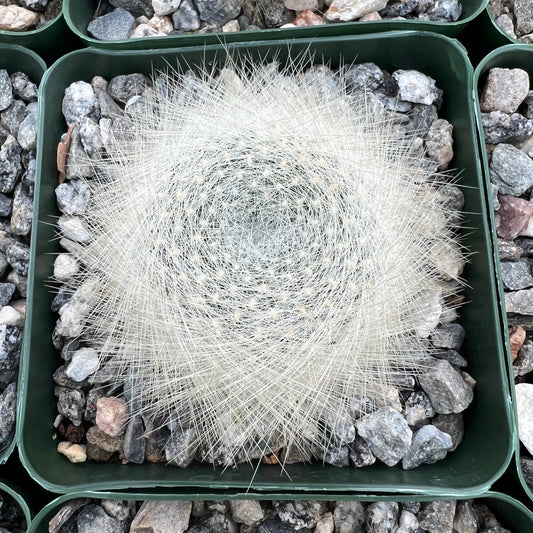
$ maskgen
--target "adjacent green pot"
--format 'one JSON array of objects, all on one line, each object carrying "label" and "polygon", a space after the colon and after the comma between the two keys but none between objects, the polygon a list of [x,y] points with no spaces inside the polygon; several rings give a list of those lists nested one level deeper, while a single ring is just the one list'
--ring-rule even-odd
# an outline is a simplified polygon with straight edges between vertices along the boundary
[{"label": "adjacent green pot", "polygon": [[9,483],[0,481],[0,494],[5,493],[12,497],[15,502],[19,505],[23,513],[25,518],[28,525],[28,530],[29,532],[33,514],[27,502],[30,501],[27,495],[23,496],[19,489],[15,487]]},{"label": "adjacent green pot", "polygon": [[[402,495],[381,497],[371,496],[355,496],[351,494],[287,494],[271,495],[247,493],[229,496],[217,494],[191,494],[181,494],[166,493],[157,495],[153,493],[139,492],[118,493],[114,492],[80,492],[62,496],[51,502],[36,515],[27,533],[48,533],[48,523],[66,502],[79,498],[122,500],[136,500],[140,501],[153,500],[217,500],[226,499],[241,500],[245,499],[258,500],[273,500],[280,499],[334,501],[360,501],[364,502],[385,501],[411,501],[413,497]],[[533,513],[521,503],[510,497],[497,492],[487,492],[483,497],[483,501],[487,504],[501,524],[515,533],[530,533],[533,529]],[[433,498],[416,498],[422,501],[431,501]]]},{"label": "adjacent green pot", "polygon": [[515,424],[511,414],[509,386],[504,356],[499,293],[495,287],[493,233],[490,229],[486,195],[483,185],[474,116],[473,72],[464,49],[458,42],[439,35],[421,32],[392,32],[371,35],[292,40],[290,48],[292,55],[309,50],[335,68],[341,59],[344,63],[373,61],[385,69],[417,69],[433,77],[445,94],[441,114],[453,124],[455,135],[455,155],[450,166],[458,170],[458,179],[465,196],[464,244],[472,254],[464,272],[466,305],[461,309],[461,322],[467,332],[462,351],[469,362],[468,371],[477,381],[474,401],[465,414],[465,437],[458,449],[440,462],[410,470],[374,465],[362,469],[342,468],[319,464],[289,466],[290,479],[276,466],[260,465],[254,477],[254,467],[247,465],[225,470],[206,464],[194,463],[185,469],[159,464],[71,464],[56,451],[57,442],[53,440],[55,409],[52,375],[61,362],[50,340],[57,316],[49,310],[54,295],[48,289],[55,255],[59,250],[55,227],[50,222],[58,215],[54,190],[58,183],[56,164],[56,145],[67,128],[60,110],[64,89],[75,80],[89,81],[95,74],[110,78],[119,74],[138,72],[150,74],[152,70],[178,64],[191,65],[223,61],[227,52],[248,54],[254,58],[286,60],[288,54],[286,41],[243,43],[227,46],[216,45],[167,50],[133,51],[80,50],[63,57],[48,70],[41,85],[39,156],[38,160],[31,262],[29,276],[26,339],[23,362],[23,401],[19,410],[18,439],[22,461],[32,477],[49,490],[57,492],[148,487],[184,487],[216,490],[303,491],[307,492],[356,491],[364,494],[399,493],[443,497],[473,497],[484,493],[505,470],[515,444]]},{"label": "adjacent green pot", "polygon": [[484,33],[483,38],[489,41],[493,48],[506,45],[510,43],[514,43],[525,46],[533,46],[521,42],[505,33],[497,24],[492,11],[488,5],[485,10],[480,15],[479,19],[482,24],[483,31]]},{"label": "adjacent green pot", "polygon": [[[531,80],[533,80],[533,46],[523,44],[502,46],[487,55],[478,65],[474,74],[474,86],[479,90],[475,90],[476,112],[479,129],[483,168],[488,188],[490,183],[490,173],[487,152],[484,140],[478,91],[484,87],[489,70],[494,67],[507,68],[519,68],[528,72]],[[520,442],[518,437],[517,420],[515,409],[515,397],[514,380],[508,335],[504,334],[505,349],[505,356],[509,379],[511,395],[513,403],[513,416],[515,421],[514,444],[518,476],[527,495],[533,500],[533,492],[526,484],[520,465]],[[503,288],[501,277],[499,259],[496,254],[495,268],[497,273],[499,288],[503,296]],[[508,327],[504,303],[501,307],[503,312],[501,318],[503,331],[507,333]],[[494,215],[490,206],[487,211],[490,217]]]},{"label": "adjacent green pot", "polygon": [[108,41],[97,40],[88,34],[87,27],[96,10],[98,0],[64,0],[63,13],[69,27],[88,46],[105,49],[126,49],[133,50],[195,45],[240,42],[254,42],[263,40],[322,37],[363,34],[375,32],[405,30],[431,31],[452,37],[456,36],[477,16],[483,11],[488,4],[488,0],[462,0],[463,12],[460,19],[455,22],[445,23],[425,21],[391,20],[368,22],[353,22],[329,24],[318,26],[281,29],[269,29],[257,31],[241,31],[232,33],[204,34],[199,35],[190,34],[162,37]]},{"label": "adjacent green pot", "polygon": [[71,50],[75,47],[74,44],[77,40],[74,35],[70,32],[68,27],[62,14],[59,14],[57,17],[41,28],[29,31],[19,32],[0,30],[0,43],[12,44],[26,47],[36,52],[49,63],[51,63],[67,51]]},{"label": "adjacent green pot", "polygon": [[[46,68],[46,64],[35,52],[14,44],[5,44],[0,42],[0,69],[5,69],[11,74],[18,71],[21,71],[28,75],[34,83],[40,83]],[[10,445],[0,453],[0,465],[6,462],[15,447],[15,436]],[[20,395],[22,378],[20,378],[21,370],[19,371],[18,402],[19,407],[23,400]],[[22,358],[23,349],[21,349],[21,356]]]}]

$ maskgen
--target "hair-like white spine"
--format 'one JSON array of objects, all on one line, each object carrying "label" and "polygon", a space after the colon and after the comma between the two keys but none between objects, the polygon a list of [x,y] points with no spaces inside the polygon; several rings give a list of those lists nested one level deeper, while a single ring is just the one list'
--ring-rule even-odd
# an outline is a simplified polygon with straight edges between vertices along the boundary
[{"label": "hair-like white spine", "polygon": [[291,447],[304,451],[328,445],[332,428],[368,397],[380,406],[397,372],[417,372],[424,343],[432,304],[446,295],[438,256],[443,246],[462,254],[453,229],[447,225],[446,207],[419,152],[410,141],[416,132],[405,135],[391,119],[374,112],[365,94],[351,94],[341,73],[326,75],[320,69],[303,73],[291,66],[281,70],[271,64],[256,68],[231,66],[215,74],[159,74],[128,117],[132,128],[112,141],[106,157],[96,163],[99,178],[87,180],[92,196],[85,220],[93,238],[74,255],[85,268],[72,284],[72,289],[92,287],[84,339],[100,353],[101,364],[120,380],[135,381],[134,396],[142,414],[175,427],[194,428],[197,445],[212,453],[222,445],[234,460]]}]

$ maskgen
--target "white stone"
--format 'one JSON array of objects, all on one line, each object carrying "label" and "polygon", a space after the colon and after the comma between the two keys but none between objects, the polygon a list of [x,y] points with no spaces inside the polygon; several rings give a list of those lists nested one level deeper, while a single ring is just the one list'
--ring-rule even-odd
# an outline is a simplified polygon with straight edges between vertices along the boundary
[{"label": "white stone", "polygon": [[67,457],[68,460],[72,463],[76,463],[85,462],[87,458],[85,445],[75,444],[67,441],[63,441],[58,444],[57,451]]},{"label": "white stone", "polygon": [[333,533],[335,524],[334,523],[333,517],[331,513],[326,513],[317,523],[315,527],[314,533]]},{"label": "white stone", "polygon": [[441,300],[442,292],[438,291],[428,292],[424,296],[423,300],[420,303],[420,308],[425,310],[420,315],[420,321],[416,326],[415,332],[419,338],[427,338],[439,323],[442,312]]},{"label": "white stone", "polygon": [[414,103],[419,103],[427,105],[433,104],[438,97],[438,92],[435,84],[435,80],[428,76],[420,72],[413,70],[400,70],[394,71],[392,75],[398,84],[399,88],[399,99]]},{"label": "white stone", "polygon": [[90,310],[88,304],[78,301],[72,300],[63,305],[59,310],[60,319],[57,321],[56,330],[59,335],[67,337],[76,337],[82,334],[87,315]]},{"label": "white stone", "polygon": [[60,253],[56,258],[54,265],[54,276],[56,280],[61,281],[65,281],[71,278],[79,272],[79,265],[75,258],[71,254],[67,253]]},{"label": "white stone", "polygon": [[414,533],[419,530],[419,523],[417,517],[412,513],[406,510],[402,510],[399,520],[399,527],[396,533]]},{"label": "white stone", "polygon": [[172,22],[170,18],[166,16],[159,16],[155,15],[149,20],[148,24],[158,31],[166,35],[173,31],[174,29]]},{"label": "white stone", "polygon": [[75,381],[80,382],[82,381],[97,370],[99,365],[99,359],[97,351],[92,348],[82,348],[73,353],[71,361],[65,371],[66,375]]},{"label": "white stone", "polygon": [[518,421],[518,430],[520,440],[531,454],[533,454],[533,384],[527,383],[520,383],[515,386],[516,401],[516,405]]},{"label": "white stone", "polygon": [[285,0],[284,4],[286,8],[291,10],[298,11],[313,10],[318,9],[318,0]]},{"label": "white stone", "polygon": [[91,235],[85,223],[81,217],[77,216],[68,216],[62,215],[57,221],[63,237],[79,243],[86,243],[90,241]]},{"label": "white stone", "polygon": [[230,506],[233,518],[235,522],[247,525],[253,525],[260,521],[265,517],[261,506],[259,502],[255,500],[230,500]]},{"label": "white stone", "polygon": [[158,37],[167,35],[148,24],[141,24],[135,28],[131,33],[129,38],[132,39],[137,38]]},{"label": "white stone", "polygon": [[19,328],[23,328],[24,326],[25,315],[21,313],[11,306],[7,305],[0,309],[0,325],[14,326]]},{"label": "white stone", "polygon": [[175,12],[181,4],[181,0],[152,0],[152,6],[154,11],[156,15],[162,16],[171,14]]},{"label": "white stone", "polygon": [[234,19],[225,24],[222,28],[223,33],[228,33],[240,31],[240,25],[238,21],[239,20]]},{"label": "white stone", "polygon": [[369,13],[379,11],[385,8],[387,4],[387,0],[334,0],[325,14],[326,19],[331,22],[336,21],[346,22],[355,20]]},{"label": "white stone", "polygon": [[39,19],[39,13],[14,5],[8,6],[0,6],[0,30],[7,31],[25,31],[36,25]]}]

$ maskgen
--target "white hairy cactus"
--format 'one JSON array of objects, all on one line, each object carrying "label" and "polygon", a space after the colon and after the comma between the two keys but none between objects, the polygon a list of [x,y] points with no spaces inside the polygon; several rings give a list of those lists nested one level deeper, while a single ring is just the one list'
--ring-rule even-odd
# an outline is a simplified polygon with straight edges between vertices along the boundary
[{"label": "white hairy cactus", "polygon": [[200,447],[205,457],[213,459],[219,449],[225,449],[228,464],[284,449],[303,453],[328,445],[334,428],[363,405],[383,405],[398,374],[418,371],[425,338],[439,320],[434,307],[448,295],[439,253],[443,248],[462,255],[453,230],[447,222],[446,207],[418,148],[385,114],[376,114],[366,95],[349,93],[341,73],[331,74],[320,68],[303,73],[291,66],[281,70],[271,64],[255,68],[231,66],[214,75],[160,74],[127,116],[132,128],[117,134],[108,144],[106,157],[96,163],[98,177],[87,181],[91,197],[84,221],[91,234],[90,243],[75,248],[74,257],[83,268],[71,284],[72,291],[82,291],[87,314],[82,338],[100,353],[101,367],[118,381],[133,383],[131,404],[144,416],[175,428],[189,428],[193,448]]}]

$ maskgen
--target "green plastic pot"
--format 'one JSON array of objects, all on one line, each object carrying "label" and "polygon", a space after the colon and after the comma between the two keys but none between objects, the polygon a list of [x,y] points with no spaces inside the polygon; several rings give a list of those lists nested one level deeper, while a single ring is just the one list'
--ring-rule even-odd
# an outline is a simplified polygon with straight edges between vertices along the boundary
[{"label": "green plastic pot", "polygon": [[457,178],[464,187],[465,200],[464,243],[472,253],[464,274],[467,284],[461,322],[467,333],[462,349],[469,362],[468,372],[477,380],[475,400],[465,414],[465,436],[462,445],[444,460],[407,471],[382,465],[373,465],[364,469],[342,468],[319,464],[290,466],[290,478],[277,466],[260,465],[254,475],[255,465],[223,470],[207,464],[194,463],[185,469],[158,464],[133,465],[84,463],[72,465],[56,451],[57,442],[52,439],[55,410],[54,385],[51,377],[61,360],[52,345],[51,335],[57,316],[49,310],[53,295],[48,289],[55,253],[60,252],[55,229],[50,222],[58,215],[54,190],[58,183],[56,164],[56,144],[67,127],[60,112],[64,89],[75,80],[90,80],[95,74],[110,78],[119,74],[138,72],[146,73],[178,63],[190,65],[224,60],[228,50],[257,58],[285,60],[288,54],[287,42],[269,41],[254,44],[240,43],[225,47],[218,45],[169,50],[133,51],[100,51],[93,49],[80,50],[63,57],[47,71],[41,88],[40,111],[40,135],[31,259],[28,290],[27,333],[23,365],[23,383],[25,399],[19,412],[18,436],[22,462],[34,478],[50,491],[59,492],[164,486],[269,491],[356,491],[370,494],[388,492],[444,496],[471,497],[484,493],[506,468],[513,448],[515,427],[511,418],[509,386],[504,359],[498,295],[495,285],[493,233],[489,230],[485,193],[482,183],[476,132],[471,68],[464,48],[456,41],[433,33],[415,32],[392,32],[371,35],[292,40],[289,47],[293,55],[309,50],[335,68],[341,59],[344,63],[373,61],[386,69],[418,69],[433,77],[444,92],[443,114],[455,127],[455,155],[450,167],[462,170]]},{"label": "green plastic pot", "polygon": [[31,523],[34,512],[30,511],[30,507],[27,502],[31,500],[28,499],[28,495],[23,496],[23,495],[19,488],[15,486],[8,482],[0,481],[0,495],[3,493],[9,495],[18,504],[22,511],[28,525],[28,532]]},{"label": "green plastic pot", "polygon": [[490,42],[493,48],[494,48],[506,45],[510,43],[514,43],[526,46],[532,46],[523,43],[517,39],[514,38],[505,33],[497,24],[490,6],[487,6],[485,10],[481,14],[479,19],[482,24],[482,27],[484,31],[484,38]]},{"label": "green plastic pot", "polygon": [[[125,501],[130,500],[138,501],[155,500],[163,501],[167,500],[241,500],[245,499],[258,500],[288,500],[353,501],[371,502],[380,501],[412,501],[412,496],[399,495],[383,497],[369,496],[355,496],[351,494],[272,494],[268,495],[247,493],[228,496],[217,494],[183,494],[168,493],[156,495],[152,493],[114,492],[80,492],[62,496],[51,502],[36,515],[27,533],[48,533],[48,523],[61,508],[64,504],[77,498],[106,499]],[[530,533],[533,529],[533,513],[517,500],[497,492],[488,492],[483,497],[483,501],[495,515],[502,525],[515,533]],[[421,501],[429,501],[442,498],[425,498],[416,498]]]},{"label": "green plastic pot", "polygon": [[279,40],[284,39],[322,37],[363,34],[375,32],[403,30],[431,31],[452,37],[456,36],[477,16],[483,11],[488,4],[488,0],[462,0],[463,12],[459,20],[455,22],[445,23],[425,21],[393,20],[329,24],[320,26],[279,29],[271,29],[256,31],[243,31],[220,34],[188,34],[164,37],[144,38],[109,41],[98,40],[89,35],[87,31],[88,24],[92,20],[99,0],[64,0],[63,13],[67,23],[73,32],[77,34],[86,45],[104,49],[128,49],[133,50],[195,45],[240,42],[250,42],[275,39]]},{"label": "green plastic pot", "polygon": [[66,52],[75,48],[76,38],[70,31],[61,13],[57,17],[41,28],[29,31],[19,32],[0,30],[0,43],[12,44],[26,47],[36,52],[50,64],[61,55]]},{"label": "green plastic pot", "polygon": [[[46,69],[46,65],[42,59],[34,52],[18,45],[6,44],[0,42],[0,69],[6,69],[9,74],[19,71],[21,71],[28,75],[34,83],[39,83]],[[0,452],[0,464],[4,464],[12,453],[15,446],[15,436],[10,445]],[[19,394],[18,401],[20,406],[21,401],[20,394],[21,385],[20,384],[21,380],[19,371],[19,383],[18,390]]]},{"label": "green plastic pot", "polygon": [[[519,68],[528,72],[531,80],[533,80],[533,45],[516,44],[504,46],[493,51],[484,58],[477,67],[474,74],[474,86],[481,90],[485,84],[489,70],[494,67],[507,68]],[[490,175],[487,152],[484,141],[478,92],[475,90],[476,106],[476,112],[479,130],[483,169],[488,187],[490,182]],[[514,444],[518,476],[526,493],[533,500],[533,492],[526,484],[519,462],[520,452],[520,441],[516,430]],[[505,338],[506,358],[511,393],[514,407],[515,402],[513,370],[508,337],[506,333]],[[496,254],[495,266],[500,290],[503,293],[499,261]],[[504,305],[502,305],[502,327],[504,331],[508,332],[508,325]],[[516,412],[513,407],[513,417],[517,428]],[[493,217],[492,208],[488,208],[489,216]]]}]

